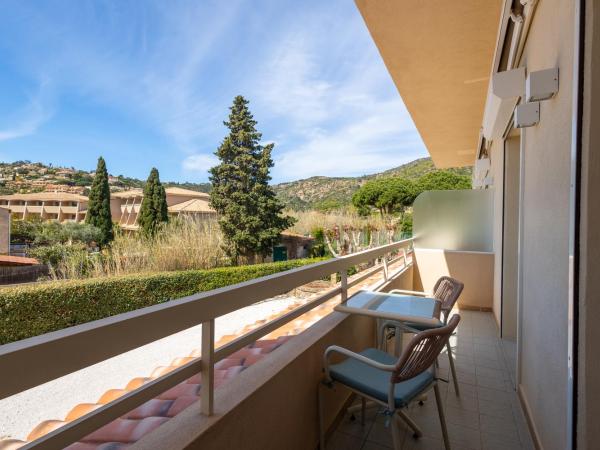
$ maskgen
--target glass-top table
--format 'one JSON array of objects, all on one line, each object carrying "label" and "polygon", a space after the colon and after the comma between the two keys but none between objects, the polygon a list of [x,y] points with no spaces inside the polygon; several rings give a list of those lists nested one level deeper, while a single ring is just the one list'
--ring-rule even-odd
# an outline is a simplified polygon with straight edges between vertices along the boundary
[{"label": "glass-top table", "polygon": [[366,291],[360,291],[335,307],[336,311],[356,314],[374,317],[379,319],[383,319],[429,325],[439,325],[440,321],[439,317],[441,304],[439,300],[432,298],[380,292]]}]

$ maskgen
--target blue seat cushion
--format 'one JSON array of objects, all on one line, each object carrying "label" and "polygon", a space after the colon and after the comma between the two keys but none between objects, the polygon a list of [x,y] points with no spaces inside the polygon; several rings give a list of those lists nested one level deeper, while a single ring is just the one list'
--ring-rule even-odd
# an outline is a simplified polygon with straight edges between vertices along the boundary
[{"label": "blue seat cushion", "polygon": [[403,324],[407,327],[421,331],[437,328],[444,326],[444,324],[440,321],[439,323],[435,324],[426,324],[418,323],[406,322]]},{"label": "blue seat cushion", "polygon": [[[385,403],[388,401],[388,392],[392,373],[375,368],[353,358],[348,358],[342,362],[330,366],[330,374],[331,378],[353,389]],[[431,384],[434,378],[430,371],[426,371],[411,379],[397,384],[396,383],[394,393],[396,407],[400,408],[405,406]],[[361,355],[378,362],[382,364],[391,365],[395,364],[398,360],[393,356],[378,349],[370,348],[360,352]]]}]

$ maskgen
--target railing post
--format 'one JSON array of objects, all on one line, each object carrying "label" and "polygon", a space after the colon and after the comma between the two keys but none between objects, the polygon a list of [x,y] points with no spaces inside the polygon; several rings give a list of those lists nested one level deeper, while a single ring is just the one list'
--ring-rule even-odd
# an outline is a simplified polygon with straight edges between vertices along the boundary
[{"label": "railing post", "polygon": [[388,279],[388,263],[387,254],[383,256],[383,271],[384,281],[387,281]]},{"label": "railing post", "polygon": [[341,302],[345,302],[347,300],[348,296],[348,291],[347,293],[348,287],[347,271],[348,270],[344,269],[340,271],[341,283]]},{"label": "railing post", "polygon": [[402,248],[403,260],[403,264],[405,268],[407,264],[407,255],[406,248]]},{"label": "railing post", "polygon": [[200,398],[201,406],[201,412],[208,416],[213,415],[214,381],[214,319],[202,323],[201,359],[202,359]]}]

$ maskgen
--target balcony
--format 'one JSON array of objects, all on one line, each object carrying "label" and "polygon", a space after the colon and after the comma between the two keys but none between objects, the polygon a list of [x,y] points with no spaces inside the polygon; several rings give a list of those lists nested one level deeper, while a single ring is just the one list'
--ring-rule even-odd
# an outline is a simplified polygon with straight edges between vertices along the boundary
[{"label": "balcony", "polygon": [[[451,439],[456,448],[532,448],[515,389],[513,349],[509,342],[500,341],[492,311],[493,253],[489,251],[491,216],[488,191],[456,191],[452,193],[427,193],[414,202],[415,237],[296,269],[12,343],[0,348],[0,372],[10,374],[0,387],[0,397],[5,398],[201,324],[201,335],[196,349],[149,374],[141,373],[124,386],[114,386],[93,403],[74,404],[62,417],[49,417],[26,435],[26,440],[16,439],[0,442],[0,449],[33,448],[89,449],[109,445],[175,449],[190,446],[220,449],[233,445],[246,448],[315,448],[318,440],[316,390],[322,376],[322,357],[325,347],[335,344],[356,350],[375,346],[376,324],[372,318],[334,312],[334,306],[361,289],[388,291],[392,289],[431,290],[438,277],[448,274],[466,283],[457,307],[463,318],[453,342],[462,396],[442,384]],[[345,412],[352,399],[349,391],[339,388],[325,395],[325,419],[331,448],[358,449],[388,448],[391,442],[383,413],[374,409],[368,411],[365,425],[351,421]],[[215,319],[316,281],[326,287],[288,310],[245,327],[241,333],[215,339]],[[424,438],[415,441],[405,429],[403,448],[440,448],[441,442],[434,402],[428,401],[422,406],[413,406],[410,413],[424,430]],[[442,377],[448,378],[447,359],[440,358]],[[346,276],[348,268],[362,269],[352,277]],[[326,285],[334,273],[340,282]],[[443,217],[444,226],[439,226],[439,217]]]},{"label": "balcony", "polygon": [[[196,325],[203,325],[198,350],[148,374],[107,392],[94,404],[78,404],[64,417],[50,418],[31,431],[27,440],[4,440],[0,449],[33,448],[122,448],[133,444],[137,448],[289,448],[308,449],[318,447],[316,387],[322,378],[322,357],[325,347],[336,344],[355,350],[375,346],[376,323],[372,318],[333,312],[334,305],[361,289],[388,291],[392,289],[428,290],[439,276],[449,274],[466,282],[457,309],[463,319],[451,341],[456,358],[461,397],[441,382],[452,448],[468,449],[499,448],[529,449],[533,447],[515,389],[514,348],[510,342],[500,340],[492,310],[493,253],[452,248],[415,248],[415,242],[430,246],[453,235],[452,242],[486,242],[486,232],[474,232],[472,226],[488,227],[489,210],[485,191],[458,192],[461,204],[444,213],[449,225],[434,235],[427,212],[437,205],[435,196],[415,203],[415,233],[417,237],[285,272],[13,343],[0,348],[0,372],[10,374],[0,388],[0,397],[4,398]],[[346,409],[354,401],[349,391],[340,388],[326,394],[325,413],[329,449],[391,449],[391,436],[382,411],[368,408],[364,426],[359,419],[352,421]],[[215,338],[215,319],[316,280],[328,279],[338,273],[339,281],[280,314],[246,327],[241,335]],[[410,413],[425,433],[417,441],[404,429],[402,448],[442,449],[440,428],[433,400],[411,406]],[[448,378],[447,358],[440,358],[441,377]],[[346,270],[357,265],[363,269],[351,278],[346,275]]]}]

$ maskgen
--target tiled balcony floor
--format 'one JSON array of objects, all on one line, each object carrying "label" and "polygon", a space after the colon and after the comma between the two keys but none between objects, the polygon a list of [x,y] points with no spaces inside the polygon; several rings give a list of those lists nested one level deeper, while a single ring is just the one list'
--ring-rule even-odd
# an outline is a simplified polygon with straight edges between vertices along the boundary
[{"label": "tiled balcony floor", "polygon": [[[534,448],[511,378],[511,366],[514,361],[507,361],[492,313],[460,311],[462,319],[455,336],[451,338],[456,364],[457,374],[460,384],[460,397],[456,396],[452,384],[440,382],[452,450],[528,450]],[[356,420],[351,421],[348,412],[329,441],[327,450],[380,450],[392,448],[391,430],[385,425],[386,418],[376,407],[367,410],[365,427],[361,426],[360,411],[356,413]],[[442,435],[432,390],[425,404],[421,406],[416,402],[411,405],[408,412],[423,431],[423,437],[415,440],[406,426],[402,428],[403,450],[421,449],[432,450],[443,449]],[[444,352],[440,358],[440,377],[448,378],[448,359]]]}]

